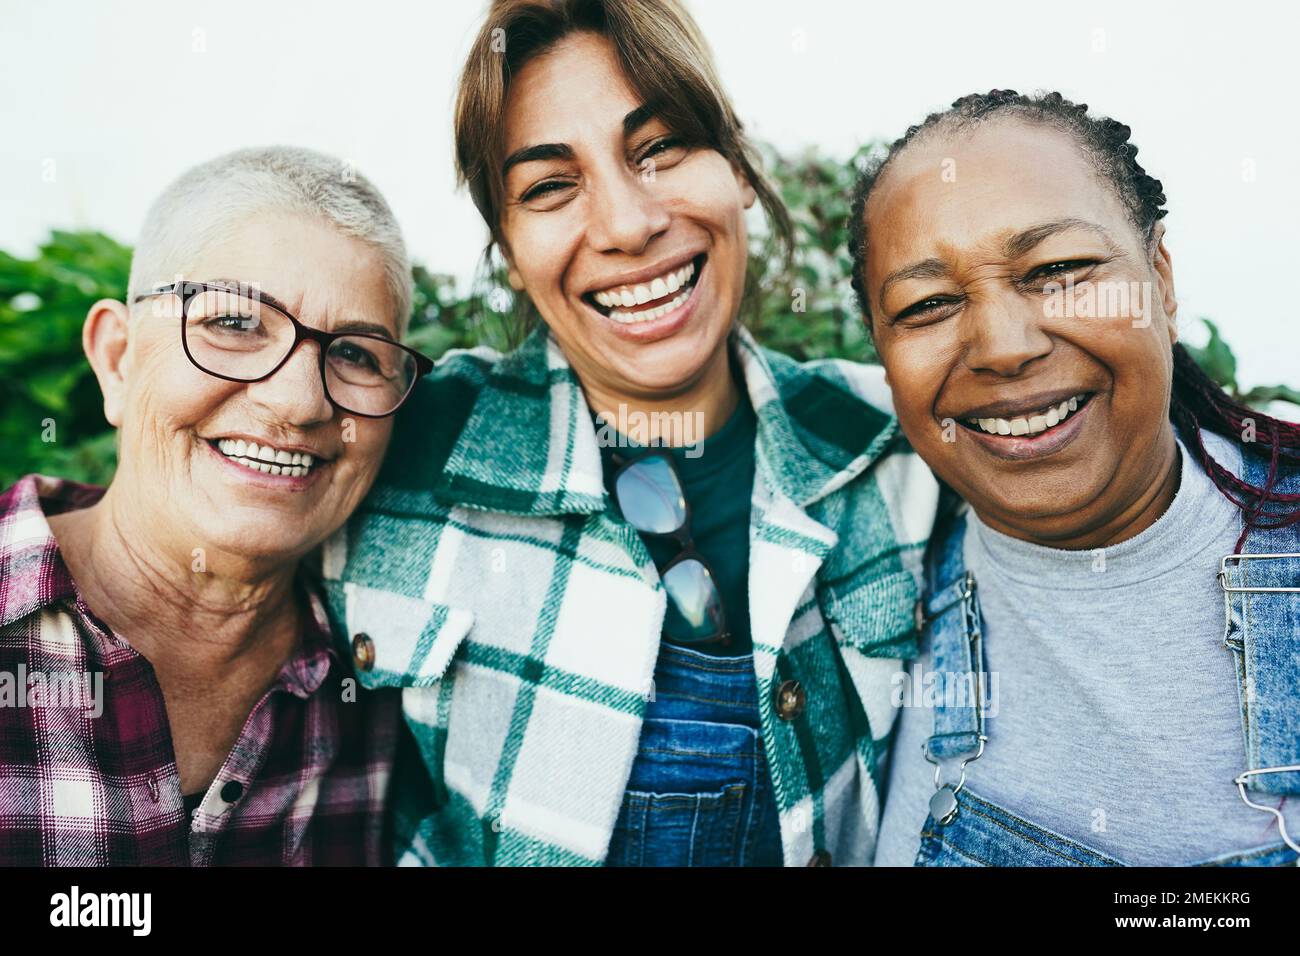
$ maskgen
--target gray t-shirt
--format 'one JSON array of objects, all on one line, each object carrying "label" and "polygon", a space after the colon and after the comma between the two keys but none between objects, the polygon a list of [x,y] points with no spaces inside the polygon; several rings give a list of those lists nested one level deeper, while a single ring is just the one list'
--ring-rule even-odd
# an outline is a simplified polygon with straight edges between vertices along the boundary
[{"label": "gray t-shirt", "polygon": [[[1224,646],[1225,598],[1216,577],[1221,557],[1233,551],[1242,519],[1181,444],[1181,485],[1168,511],[1142,534],[1098,552],[1057,550],[1028,543],[991,530],[968,511],[964,558],[979,587],[992,698],[985,754],[966,768],[971,792],[1039,825],[1133,865],[1184,865],[1281,841],[1273,816],[1244,805],[1232,780],[1246,767],[1233,653]],[[912,866],[933,790],[933,767],[922,755],[922,744],[933,731],[933,713],[925,706],[901,708],[875,864]],[[1226,439],[1206,434],[1206,446],[1217,460],[1240,475],[1242,453]],[[1284,807],[1290,833],[1300,833],[1300,800]],[[1279,799],[1251,795],[1255,801],[1277,806]],[[930,670],[928,647],[918,665]]]}]

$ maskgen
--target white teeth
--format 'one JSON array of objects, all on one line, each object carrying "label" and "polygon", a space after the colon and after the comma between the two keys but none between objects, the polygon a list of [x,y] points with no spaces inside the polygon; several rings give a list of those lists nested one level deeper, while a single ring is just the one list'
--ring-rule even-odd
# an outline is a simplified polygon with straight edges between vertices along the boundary
[{"label": "white teeth", "polygon": [[667,303],[651,309],[634,312],[627,312],[616,309],[610,312],[610,318],[624,324],[633,324],[654,320],[676,309],[689,298],[690,293],[687,289]]},{"label": "white teeth", "polygon": [[987,433],[1002,435],[1031,435],[1040,433],[1061,423],[1073,412],[1078,410],[1080,401],[1085,399],[1087,395],[1079,395],[1066,400],[1035,415],[1011,419],[997,418],[983,418],[968,421]]},{"label": "white teeth", "polygon": [[[696,269],[693,262],[682,267],[650,281],[650,283],[599,291],[592,296],[599,305],[612,309],[630,309],[675,293],[690,281]],[[645,321],[653,317],[650,313],[658,311],[660,315],[676,306],[670,304],[640,313],[635,317],[637,321]],[[631,321],[625,315],[616,317],[621,322]]]},{"label": "white teeth", "polygon": [[243,440],[220,439],[215,443],[220,451],[237,463],[243,465],[251,470],[266,474],[299,477],[307,475],[315,459],[310,454],[276,449],[266,445],[259,446],[256,442],[247,443]]}]

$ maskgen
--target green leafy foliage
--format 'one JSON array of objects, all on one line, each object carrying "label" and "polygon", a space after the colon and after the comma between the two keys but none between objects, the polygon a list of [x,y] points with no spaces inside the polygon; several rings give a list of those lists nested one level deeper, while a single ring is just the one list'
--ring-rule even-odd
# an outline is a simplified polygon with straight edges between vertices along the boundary
[{"label": "green leafy foliage", "polygon": [[853,184],[872,147],[865,147],[847,161],[828,159],[811,150],[789,159],[767,149],[766,166],[789,209],[794,228],[795,252],[789,264],[772,254],[762,239],[756,239],[751,253],[750,274],[757,277],[758,294],[749,302],[745,321],[761,343],[801,360],[838,357],[875,362],[875,353],[858,310],[850,284],[851,262],[847,254],[849,205]]},{"label": "green leafy foliage", "polygon": [[[0,485],[5,488],[24,473],[41,472],[104,485],[115,468],[115,435],[103,418],[100,390],[81,351],[81,326],[92,302],[126,296],[131,250],[99,232],[54,232],[32,259],[19,259],[0,250]],[[873,147],[867,147],[845,162],[810,151],[789,158],[767,150],[768,169],[792,213],[797,251],[789,262],[774,254],[765,236],[754,236],[751,251],[751,292],[744,319],[760,342],[802,360],[832,356],[874,362],[876,356],[861,321],[849,282],[851,264],[847,256],[848,203],[858,168]],[[414,267],[415,293],[409,343],[435,357],[452,348],[488,345],[503,351],[518,340],[518,305],[499,266],[487,269],[464,289],[452,276]],[[1238,391],[1235,357],[1214,323],[1205,319],[1211,337],[1205,346],[1190,350],[1215,381],[1248,403],[1260,406],[1277,399],[1300,404],[1300,392],[1285,385],[1257,387],[1241,395]]]},{"label": "green leafy foliage", "polygon": [[1225,389],[1235,394],[1237,390],[1236,369],[1236,358],[1228,344],[1223,340],[1216,323],[1208,319],[1201,319],[1210,334],[1206,346],[1196,347],[1185,343],[1184,346],[1211,379]]},{"label": "green leafy foliage", "polygon": [[21,260],[0,250],[0,449],[0,486],[6,487],[24,473],[35,471],[102,483],[110,478],[116,462],[113,435],[103,416],[100,389],[81,351],[81,326],[91,304],[101,298],[121,298],[125,293],[129,273],[131,250],[99,232],[54,232],[33,259]]}]

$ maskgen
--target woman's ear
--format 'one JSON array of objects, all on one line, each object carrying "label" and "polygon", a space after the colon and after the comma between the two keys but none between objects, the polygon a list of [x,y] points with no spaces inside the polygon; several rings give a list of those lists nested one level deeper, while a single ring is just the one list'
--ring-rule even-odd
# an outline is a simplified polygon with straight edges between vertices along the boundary
[{"label": "woman's ear", "polygon": [[744,208],[748,209],[752,208],[757,199],[757,195],[755,190],[747,175],[737,166],[733,163],[733,170],[742,193],[742,200]]},{"label": "woman's ear", "polygon": [[1153,230],[1152,239],[1152,267],[1158,279],[1157,292],[1161,298],[1162,307],[1169,325],[1171,341],[1177,342],[1177,304],[1171,255],[1164,241],[1166,229],[1163,222],[1157,222]]},{"label": "woman's ear", "polygon": [[96,376],[103,396],[105,418],[115,427],[120,427],[123,407],[125,401],[128,341],[130,332],[130,314],[127,306],[119,300],[102,299],[91,305],[83,325],[82,338],[83,349]]},{"label": "woman's ear", "polygon": [[522,292],[524,288],[522,277],[517,269],[512,255],[508,246],[503,238],[497,238],[497,250],[506,266],[508,283],[515,292]]},{"label": "woman's ear", "polygon": [[524,289],[524,284],[521,276],[515,267],[513,261],[507,257],[506,261],[507,269],[507,278],[510,286],[516,292],[522,292]]}]

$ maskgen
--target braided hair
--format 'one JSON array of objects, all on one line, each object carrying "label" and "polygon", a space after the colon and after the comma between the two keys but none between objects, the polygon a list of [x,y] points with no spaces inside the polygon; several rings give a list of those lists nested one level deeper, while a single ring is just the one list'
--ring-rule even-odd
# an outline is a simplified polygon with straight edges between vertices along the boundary
[{"label": "braided hair", "polygon": [[[935,131],[956,132],[969,129],[992,117],[1014,118],[1060,130],[1072,136],[1102,179],[1111,185],[1127,212],[1129,220],[1149,250],[1156,244],[1156,225],[1167,213],[1162,183],[1147,173],[1137,160],[1138,147],[1130,141],[1131,128],[1111,118],[1089,115],[1087,105],[1072,103],[1057,92],[1025,96],[1013,90],[994,90],[960,97],[949,109],[932,113],[890,145],[886,153],[862,171],[853,189],[849,227],[852,285],[870,332],[871,316],[864,275],[867,240],[865,209],[870,193],[893,160],[914,141]],[[1300,523],[1300,494],[1289,494],[1274,490],[1281,465],[1300,465],[1300,424],[1287,422],[1259,413],[1230,396],[1209,377],[1181,344],[1174,344],[1170,419],[1218,489],[1244,514],[1244,527],[1235,549],[1239,554],[1251,529],[1278,529]],[[1253,425],[1256,441],[1252,453],[1269,456],[1270,468],[1262,488],[1244,481],[1209,455],[1201,433],[1206,429],[1239,442]]]}]

